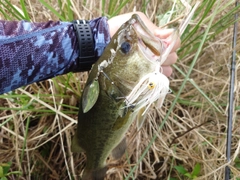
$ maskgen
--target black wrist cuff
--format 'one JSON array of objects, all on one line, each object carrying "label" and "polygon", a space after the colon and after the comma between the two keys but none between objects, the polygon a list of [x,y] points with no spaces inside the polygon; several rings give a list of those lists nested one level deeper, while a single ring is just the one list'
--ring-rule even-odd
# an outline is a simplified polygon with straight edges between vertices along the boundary
[{"label": "black wrist cuff", "polygon": [[76,32],[79,45],[79,54],[78,63],[80,71],[89,71],[94,63],[96,62],[96,59],[94,49],[95,45],[94,44],[93,35],[88,21],[84,20],[74,20],[73,23],[74,29]]}]

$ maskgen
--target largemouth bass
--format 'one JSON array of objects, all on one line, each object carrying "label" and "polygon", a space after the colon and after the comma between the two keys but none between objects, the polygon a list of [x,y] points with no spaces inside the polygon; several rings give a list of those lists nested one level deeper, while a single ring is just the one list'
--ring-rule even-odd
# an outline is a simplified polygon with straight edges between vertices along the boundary
[{"label": "largemouth bass", "polygon": [[[83,180],[103,179],[108,168],[106,164],[106,160],[112,151],[115,158],[121,157],[125,150],[125,134],[134,120],[138,117],[138,123],[140,127],[147,111],[150,105],[159,99],[161,104],[169,90],[169,79],[160,72],[160,66],[166,58],[174,44],[174,41],[166,48],[163,42],[152,34],[152,33],[144,24],[138,15],[134,14],[127,22],[123,24],[113,37],[102,55],[92,68],[81,98],[78,120],[77,130],[73,140],[73,152],[79,152],[84,151],[87,157],[87,161],[83,176]],[[177,33],[172,36],[177,38]]]}]

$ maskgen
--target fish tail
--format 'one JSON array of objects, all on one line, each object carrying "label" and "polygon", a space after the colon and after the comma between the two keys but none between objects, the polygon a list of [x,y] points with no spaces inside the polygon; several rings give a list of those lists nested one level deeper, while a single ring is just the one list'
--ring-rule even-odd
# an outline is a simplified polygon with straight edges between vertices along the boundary
[{"label": "fish tail", "polygon": [[82,177],[82,180],[104,180],[104,178],[108,169],[106,165],[105,167],[94,170],[90,169],[89,171],[89,169],[85,169]]}]

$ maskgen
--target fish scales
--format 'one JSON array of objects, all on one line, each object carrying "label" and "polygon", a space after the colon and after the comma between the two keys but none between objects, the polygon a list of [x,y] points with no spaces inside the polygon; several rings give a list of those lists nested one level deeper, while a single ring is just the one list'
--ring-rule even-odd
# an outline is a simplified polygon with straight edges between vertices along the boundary
[{"label": "fish scales", "polygon": [[[116,33],[102,55],[92,68],[81,98],[80,103],[77,130],[73,139],[72,146],[73,152],[78,152],[85,151],[87,158],[87,163],[82,178],[85,180],[99,180],[104,179],[107,169],[106,161],[113,150],[116,157],[120,157],[124,151],[124,148],[114,149],[119,144],[123,140],[127,131],[137,115],[140,119],[146,116],[137,114],[142,113],[148,105],[152,103],[162,95],[164,97],[168,92],[169,80],[159,72],[161,61],[161,56],[163,49],[163,45],[162,41],[154,36],[143,23],[139,16],[135,14],[125,23],[121,27]],[[163,83],[164,89],[154,89],[159,83]],[[155,99],[151,100],[151,97],[146,96],[151,92]],[[155,77],[153,82],[149,82],[150,77]],[[130,93],[135,89],[137,93]],[[151,87],[149,89],[149,83]]]}]

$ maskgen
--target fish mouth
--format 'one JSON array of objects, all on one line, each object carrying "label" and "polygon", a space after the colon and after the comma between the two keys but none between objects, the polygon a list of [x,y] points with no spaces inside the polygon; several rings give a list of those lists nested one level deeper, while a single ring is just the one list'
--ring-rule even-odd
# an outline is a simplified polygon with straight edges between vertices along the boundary
[{"label": "fish mouth", "polygon": [[153,34],[146,26],[137,14],[134,14],[133,17],[134,21],[132,22],[132,26],[134,30],[137,35],[138,39],[138,44],[139,48],[144,56],[150,61],[157,62],[155,61],[160,62],[161,60],[161,56],[164,49],[164,45],[162,41],[160,39],[153,35]]}]

